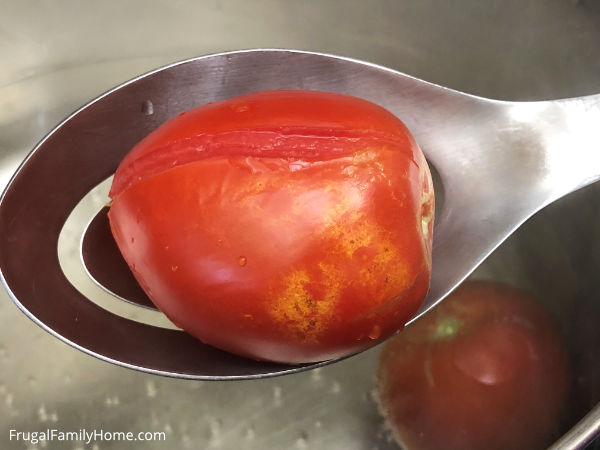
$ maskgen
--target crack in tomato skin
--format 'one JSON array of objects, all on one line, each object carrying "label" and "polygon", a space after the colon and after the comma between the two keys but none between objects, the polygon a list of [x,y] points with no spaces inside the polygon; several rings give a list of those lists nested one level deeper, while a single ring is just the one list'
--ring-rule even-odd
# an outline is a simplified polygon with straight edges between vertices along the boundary
[{"label": "crack in tomato skin", "polygon": [[378,142],[408,153],[412,156],[416,143],[402,122],[388,111],[365,100],[346,95],[312,91],[292,91],[281,90],[254,93],[239,97],[244,107],[241,112],[236,98],[204,105],[181,114],[168,121],[137,144],[125,157],[119,166],[111,190],[111,197],[118,195],[126,187],[150,173],[155,174],[175,166],[211,157],[227,155],[236,156],[281,157],[304,160],[323,160],[351,153],[358,149]]},{"label": "crack in tomato skin", "polygon": [[146,152],[128,163],[120,166],[117,172],[117,180],[111,188],[110,196],[114,197],[133,184],[151,176],[178,166],[206,159],[244,156],[256,158],[283,159],[289,162],[291,167],[295,164],[324,161],[350,155],[362,149],[374,146],[384,146],[390,148],[401,148],[403,141],[401,136],[379,134],[374,132],[362,133],[347,131],[342,133],[329,130],[309,129],[296,130],[295,134],[287,134],[280,130],[255,130],[227,131],[216,134],[206,134],[181,139],[166,146],[156,148]]}]

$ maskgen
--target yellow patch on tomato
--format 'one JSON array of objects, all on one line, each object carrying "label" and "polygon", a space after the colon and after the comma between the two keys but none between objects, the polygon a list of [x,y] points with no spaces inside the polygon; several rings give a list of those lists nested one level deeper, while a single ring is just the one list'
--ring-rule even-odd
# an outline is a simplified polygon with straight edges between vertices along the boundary
[{"label": "yellow patch on tomato", "polygon": [[384,303],[408,288],[411,281],[407,262],[402,258],[399,251],[386,230],[367,218],[362,213],[354,212],[347,221],[328,228],[325,233],[327,239],[335,242],[331,256],[337,259],[342,256],[360,267],[357,278],[348,281],[361,286],[371,294],[367,300],[371,305]]},{"label": "yellow patch on tomato", "polygon": [[327,226],[322,233],[324,253],[323,260],[286,274],[272,287],[270,295],[272,304],[271,315],[283,328],[305,343],[318,343],[320,333],[328,327],[333,319],[335,310],[345,290],[351,286],[359,288],[366,295],[359,301],[364,305],[362,309],[365,313],[396,299],[409,287],[412,280],[406,261],[400,257],[400,253],[387,232],[357,211],[345,215],[353,219]]},{"label": "yellow patch on tomato", "polygon": [[335,287],[331,290],[327,290],[322,298],[315,298],[309,286],[312,280],[306,270],[296,270],[285,276],[282,281],[282,288],[276,292],[272,292],[273,304],[271,314],[284,328],[302,341],[308,343],[318,343],[318,336],[324,330],[332,315],[334,306],[338,297]]}]

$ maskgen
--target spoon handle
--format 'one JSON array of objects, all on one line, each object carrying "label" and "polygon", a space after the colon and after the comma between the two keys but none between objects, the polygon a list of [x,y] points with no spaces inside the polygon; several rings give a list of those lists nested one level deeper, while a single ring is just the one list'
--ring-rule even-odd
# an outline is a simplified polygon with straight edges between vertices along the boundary
[{"label": "spoon handle", "polygon": [[573,191],[588,185],[600,179],[600,94],[581,97],[552,101],[553,106],[548,115],[537,124],[538,128],[542,127],[545,150],[545,163],[549,172],[548,180],[552,182],[553,190],[550,201],[561,197]]},{"label": "spoon handle", "polygon": [[432,283],[429,294],[420,312],[424,313],[457,285],[520,225],[533,214],[559,198],[600,179],[600,95],[570,99],[532,102],[505,102],[462,96],[449,92],[444,92],[436,97],[435,104],[429,105],[433,122],[422,128],[436,130],[419,136],[428,157],[441,175],[444,187],[443,208],[434,232]]}]

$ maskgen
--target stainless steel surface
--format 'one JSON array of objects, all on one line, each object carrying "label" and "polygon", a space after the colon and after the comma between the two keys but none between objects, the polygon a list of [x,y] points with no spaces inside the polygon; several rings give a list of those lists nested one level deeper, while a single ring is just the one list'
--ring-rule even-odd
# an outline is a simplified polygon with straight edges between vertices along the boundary
[{"label": "stainless steel surface", "polygon": [[[461,95],[454,91],[436,89],[429,84],[406,94],[407,88],[385,91],[386,106],[406,121],[426,155],[441,176],[444,190],[444,203],[434,230],[433,267],[430,291],[415,320],[441,300],[522,223],[541,208],[569,193],[600,179],[600,145],[597,138],[597,125],[600,121],[600,95],[556,101],[534,102],[501,102]],[[379,88],[381,82],[372,83]]]},{"label": "stainless steel surface", "polygon": [[[41,2],[28,0],[0,2],[0,174],[3,185],[26,153],[53,125],[87,100],[125,79],[158,66],[188,57],[235,48],[260,47],[292,47],[340,54],[378,63],[441,85],[492,98],[527,100],[569,97],[600,92],[600,33],[598,8],[593,0],[506,1],[493,4],[464,0],[457,2],[322,1],[318,2],[239,1],[90,3],[74,1]],[[0,293],[0,427],[2,448],[43,448],[8,440],[8,429],[33,430],[48,426],[63,429],[87,429],[168,431],[167,442],[123,443],[98,441],[86,448],[248,448],[381,449],[394,448],[379,430],[381,423],[369,398],[377,349],[321,370],[277,379],[235,383],[200,383],[161,378],[117,368],[72,350],[31,323]],[[522,287],[539,296],[559,318],[568,337],[574,361],[575,396],[565,430],[600,398],[597,381],[600,377],[594,355],[599,339],[596,329],[599,312],[595,304],[600,250],[597,206],[600,196],[596,185],[571,195],[533,217],[477,270],[475,276],[500,279]],[[82,442],[48,442],[46,448],[85,448]]]},{"label": "stainless steel surface", "polygon": [[566,434],[553,444],[548,450],[575,450],[583,447],[591,443],[600,432],[600,403],[581,420]]},{"label": "stainless steel surface", "polygon": [[[46,136],[30,155],[0,201],[0,208],[6,221],[0,276],[19,307],[37,323],[72,346],[110,362],[157,374],[209,380],[251,378],[289,373],[312,366],[288,367],[237,358],[191,341],[185,333],[124,320],[91,305],[67,286],[59,289],[60,269],[54,257],[57,233],[47,233],[47,228],[58,230],[65,216],[91,187],[102,182],[136,141],[170,117],[197,106],[251,92],[272,89],[308,89],[333,91],[358,96],[382,105],[403,119],[442,179],[444,200],[437,202],[441,212],[435,227],[431,289],[416,318],[437,304],[525,220],[547,204],[600,178],[600,151],[595,128],[600,121],[600,95],[557,101],[519,103],[492,101],[439,87],[382,67],[332,55],[285,50],[247,50],[197,58],[160,69],[126,83],[82,108]],[[149,116],[140,105],[150,101],[154,112]],[[17,239],[25,231],[31,241],[26,246]],[[52,178],[49,185],[46,179],[48,173],[59,175],[61,182]],[[25,271],[19,258],[30,258]],[[44,270],[34,270],[36,264],[44,264]],[[46,224],[39,234],[37,222]],[[49,246],[48,259],[41,250]]]}]

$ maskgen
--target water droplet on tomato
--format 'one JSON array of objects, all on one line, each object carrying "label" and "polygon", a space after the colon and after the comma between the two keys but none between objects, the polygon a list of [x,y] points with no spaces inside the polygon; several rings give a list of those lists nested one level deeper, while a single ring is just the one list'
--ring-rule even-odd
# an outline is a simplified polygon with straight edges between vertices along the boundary
[{"label": "water droplet on tomato", "polygon": [[171,268],[172,271],[175,272],[178,270],[178,266],[176,265],[172,265]]},{"label": "water droplet on tomato", "polygon": [[247,258],[244,256],[240,256],[238,259],[238,264],[243,267],[244,266],[246,266],[247,262]]},{"label": "water droplet on tomato", "polygon": [[369,333],[368,337],[373,340],[378,339],[381,335],[381,327],[378,325],[373,326],[373,327]]},{"label": "water droplet on tomato", "polygon": [[234,107],[232,107],[235,112],[240,113],[245,112],[249,110],[249,105],[244,103],[241,103],[237,104],[232,106]]},{"label": "water droplet on tomato", "polygon": [[145,100],[142,104],[141,108],[141,112],[145,115],[152,115],[154,111],[153,108],[153,103],[149,100]]}]

